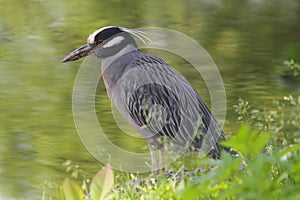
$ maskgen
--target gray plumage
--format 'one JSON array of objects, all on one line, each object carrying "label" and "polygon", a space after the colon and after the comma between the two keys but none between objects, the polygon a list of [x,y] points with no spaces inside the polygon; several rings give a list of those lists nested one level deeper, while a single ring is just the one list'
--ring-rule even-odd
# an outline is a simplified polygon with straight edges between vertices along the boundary
[{"label": "gray plumage", "polygon": [[[187,81],[167,64],[162,60],[152,55],[143,53],[137,50],[122,55],[109,65],[103,73],[103,77],[107,85],[109,95],[118,109],[129,122],[146,138],[165,136],[171,138],[176,144],[185,145],[189,145],[196,150],[200,150],[205,139],[208,144],[203,149],[214,158],[219,158],[221,153],[221,147],[217,141],[225,138],[224,134],[217,123],[215,119],[205,104],[197,93]],[[196,122],[200,119],[200,123]],[[196,132],[198,134],[192,135]]]}]

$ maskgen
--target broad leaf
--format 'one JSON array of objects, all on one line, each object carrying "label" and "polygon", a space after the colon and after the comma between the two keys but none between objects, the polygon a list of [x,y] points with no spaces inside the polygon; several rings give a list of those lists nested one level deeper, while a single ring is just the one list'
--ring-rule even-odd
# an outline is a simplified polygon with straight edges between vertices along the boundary
[{"label": "broad leaf", "polygon": [[80,186],[70,179],[66,178],[63,183],[63,192],[65,196],[66,200],[82,200],[83,198],[83,192],[80,187]]},{"label": "broad leaf", "polygon": [[94,177],[91,184],[90,188],[91,196],[93,200],[102,200],[106,198],[107,198],[108,193],[110,192],[114,182],[114,177],[113,172],[110,166],[108,165],[107,165],[101,169]]},{"label": "broad leaf", "polygon": [[268,141],[270,137],[270,134],[265,132],[260,134],[258,131],[251,131],[248,125],[243,125],[235,136],[230,139],[230,140],[226,141],[222,141],[222,145],[233,148],[240,152],[241,153],[245,156],[249,157],[254,156],[259,154]]}]

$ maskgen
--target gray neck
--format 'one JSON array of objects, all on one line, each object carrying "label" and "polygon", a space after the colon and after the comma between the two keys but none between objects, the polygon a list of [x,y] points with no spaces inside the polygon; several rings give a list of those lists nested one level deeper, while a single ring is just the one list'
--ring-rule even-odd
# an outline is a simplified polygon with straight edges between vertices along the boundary
[{"label": "gray neck", "polygon": [[102,74],[104,72],[111,63],[123,55],[132,51],[134,51],[138,49],[136,45],[130,44],[128,44],[128,45],[124,47],[124,48],[114,55],[109,57],[102,58],[101,67]]}]

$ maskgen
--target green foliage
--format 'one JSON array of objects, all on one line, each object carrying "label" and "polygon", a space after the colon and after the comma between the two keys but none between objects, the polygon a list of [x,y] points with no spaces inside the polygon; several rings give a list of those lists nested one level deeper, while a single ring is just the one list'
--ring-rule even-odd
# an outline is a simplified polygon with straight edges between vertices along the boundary
[{"label": "green foliage", "polygon": [[[78,165],[72,165],[72,161],[68,161],[63,165],[67,167],[67,172],[73,171],[71,175],[73,178],[66,178],[61,186],[55,187],[55,190],[53,190],[53,195],[49,195],[49,199],[55,198],[61,200],[84,200],[82,199],[88,200],[92,199],[93,200],[98,200],[111,199],[110,193],[111,193],[114,181],[114,175],[112,170],[109,165],[102,168],[93,178],[89,185],[89,179],[83,179],[81,187],[74,178],[82,177],[79,175],[85,171],[81,169],[80,170]],[[45,191],[42,198],[42,199],[46,199]],[[74,173],[74,169],[78,173]],[[72,168],[75,166],[75,169]]]},{"label": "green foliage", "polygon": [[300,65],[297,63],[292,59],[293,60],[284,61],[283,65],[281,69],[283,75],[285,76],[294,77],[298,77],[300,74]]},{"label": "green foliage", "polygon": [[234,148],[239,152],[246,157],[249,157],[256,156],[260,153],[267,142],[269,140],[270,134],[266,133],[261,134],[260,135],[258,131],[254,131],[250,133],[250,128],[244,124],[238,132],[235,137],[228,141],[224,141],[221,143],[225,146]]},{"label": "green foliage", "polygon": [[263,147],[267,144],[269,135],[266,133],[258,134],[258,131],[251,131],[249,127],[244,124],[235,137],[223,144],[241,151],[242,156],[235,158],[225,153],[223,157],[217,164],[217,167],[207,173],[200,176],[196,182],[189,185],[178,195],[183,198],[189,197],[191,199],[230,199],[234,198],[241,199],[293,199],[300,197],[300,192],[296,189],[300,189],[300,175],[297,171],[299,170],[300,148],[300,144],[288,148],[283,152],[277,152],[273,155],[267,155],[261,154]]},{"label": "green foliage", "polygon": [[248,123],[251,127],[255,127],[260,131],[268,132],[272,134],[271,140],[268,145],[268,151],[273,151],[275,147],[275,149],[279,149],[284,148],[289,144],[298,144],[300,141],[300,102],[300,96],[295,97],[291,95],[285,97],[281,100],[273,100],[272,105],[273,103],[274,108],[262,109],[253,108],[249,102],[239,98],[238,104],[233,106],[235,110],[238,115],[238,121],[242,123]]},{"label": "green foliage", "polygon": [[[177,170],[167,171],[158,175],[147,175],[144,177],[138,174],[118,173],[115,177],[111,168],[107,166],[100,170],[91,181],[86,172],[75,165],[68,160],[64,165],[73,178],[82,179],[82,188],[76,182],[68,178],[64,182],[61,187],[57,187],[57,199],[133,199],[228,199],[300,199],[300,141],[299,137],[300,127],[300,97],[287,96],[282,100],[273,102],[275,109],[256,109],[247,101],[240,99],[238,103],[234,107],[238,115],[238,120],[242,125],[239,131],[230,140],[222,142],[222,145],[232,148],[238,151],[239,155],[234,157],[225,152],[220,160],[202,159],[192,159],[196,166],[200,166],[200,168],[186,170],[183,166]],[[118,180],[114,185],[114,179]],[[174,168],[179,165],[174,164]],[[62,191],[64,197],[61,197]]]}]

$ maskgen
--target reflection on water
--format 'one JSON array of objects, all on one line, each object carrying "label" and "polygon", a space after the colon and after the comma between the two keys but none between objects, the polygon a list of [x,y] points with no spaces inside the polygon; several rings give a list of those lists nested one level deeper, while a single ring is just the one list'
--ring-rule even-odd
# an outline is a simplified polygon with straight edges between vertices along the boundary
[{"label": "reflection on water", "polygon": [[[278,72],[278,68],[284,60],[294,59],[299,62],[300,58],[300,4],[298,0],[284,1],[254,0],[242,1],[236,0],[228,2],[222,1],[160,1],[156,0],[140,1],[81,1],[75,0],[70,2],[3,0],[1,4],[0,33],[0,97],[1,120],[0,129],[0,199],[14,198],[37,199],[41,197],[44,181],[61,183],[65,175],[64,169],[61,164],[68,159],[74,160],[93,174],[100,165],[85,149],[78,138],[72,117],[71,98],[74,79],[81,61],[65,64],[60,61],[65,55],[78,46],[85,43],[87,35],[102,26],[113,25],[134,28],[145,26],[154,26],[174,29],[190,36],[206,48],[220,69],[226,87],[228,106],[225,130],[234,132],[237,126],[232,108],[240,96],[259,106],[268,106],[272,100],[297,91],[294,82],[283,80]],[[181,59],[171,58],[167,61],[175,66],[192,84],[208,104],[210,100],[205,85],[195,74],[192,69],[185,68],[186,64]],[[112,132],[110,138],[120,145],[129,140],[117,136],[118,129],[110,129],[114,123],[110,113],[110,104],[103,90],[97,101],[106,101],[108,107],[96,107],[106,116],[103,125]],[[129,148],[142,148],[141,141],[127,142]]]}]

